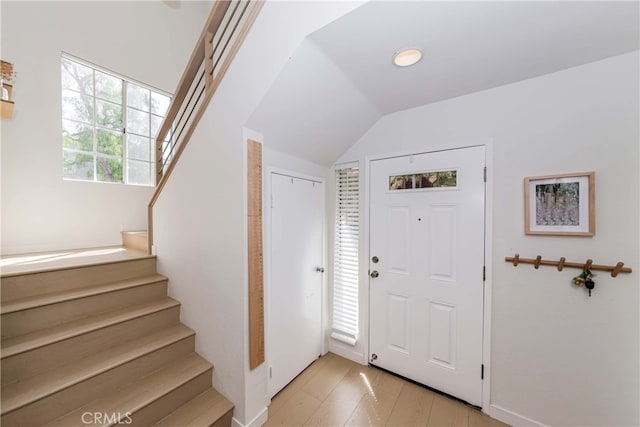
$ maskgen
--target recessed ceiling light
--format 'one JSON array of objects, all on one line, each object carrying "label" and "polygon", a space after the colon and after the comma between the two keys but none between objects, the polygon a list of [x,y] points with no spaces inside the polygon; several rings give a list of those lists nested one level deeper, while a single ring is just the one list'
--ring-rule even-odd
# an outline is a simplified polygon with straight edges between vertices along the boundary
[{"label": "recessed ceiling light", "polygon": [[405,67],[413,65],[417,63],[422,57],[422,52],[417,49],[405,49],[395,54],[393,60],[394,64],[400,67]]}]

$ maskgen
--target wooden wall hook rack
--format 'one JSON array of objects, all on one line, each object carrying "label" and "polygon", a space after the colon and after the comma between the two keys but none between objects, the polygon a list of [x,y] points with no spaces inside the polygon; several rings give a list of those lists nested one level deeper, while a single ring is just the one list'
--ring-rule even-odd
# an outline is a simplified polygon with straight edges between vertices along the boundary
[{"label": "wooden wall hook rack", "polygon": [[603,265],[593,264],[593,259],[587,259],[585,263],[569,262],[566,261],[565,257],[561,257],[559,261],[545,260],[539,255],[532,259],[528,258],[520,258],[519,254],[516,253],[513,257],[506,257],[504,261],[512,263],[515,268],[521,263],[524,264],[533,264],[535,269],[538,269],[540,265],[547,266],[557,266],[558,271],[562,271],[564,267],[603,271],[610,272],[612,277],[616,277],[620,273],[631,273],[632,269],[628,267],[624,267],[624,262],[618,262],[615,266],[611,265]]}]

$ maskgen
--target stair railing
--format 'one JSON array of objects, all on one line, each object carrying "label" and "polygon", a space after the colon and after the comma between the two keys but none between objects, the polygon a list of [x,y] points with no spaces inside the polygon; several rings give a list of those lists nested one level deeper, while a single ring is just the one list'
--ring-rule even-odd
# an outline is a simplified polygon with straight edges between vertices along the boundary
[{"label": "stair railing", "polygon": [[192,134],[215,92],[256,18],[265,0],[216,0],[178,85],[164,120],[157,135],[155,151],[156,155],[156,186],[155,191],[148,205],[148,250],[151,254],[153,243],[153,208],[170,176],[188,143]]}]

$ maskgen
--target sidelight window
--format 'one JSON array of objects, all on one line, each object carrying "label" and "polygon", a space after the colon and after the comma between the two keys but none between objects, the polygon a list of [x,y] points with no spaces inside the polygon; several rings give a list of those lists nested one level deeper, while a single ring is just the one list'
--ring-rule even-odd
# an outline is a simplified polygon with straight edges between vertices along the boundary
[{"label": "sidelight window", "polygon": [[358,318],[359,282],[358,278],[359,270],[358,266],[359,260],[359,168],[355,166],[335,170],[336,191],[334,264],[333,285],[333,309],[332,338],[354,345],[358,338]]}]

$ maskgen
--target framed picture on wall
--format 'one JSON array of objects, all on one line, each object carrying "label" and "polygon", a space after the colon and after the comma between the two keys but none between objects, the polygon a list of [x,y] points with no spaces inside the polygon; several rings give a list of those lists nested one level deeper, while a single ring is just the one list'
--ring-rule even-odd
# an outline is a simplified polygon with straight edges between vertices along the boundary
[{"label": "framed picture on wall", "polygon": [[528,177],[524,179],[525,195],[525,233],[531,235],[587,236],[595,236],[595,172],[565,174],[535,177]]}]

